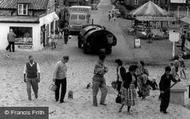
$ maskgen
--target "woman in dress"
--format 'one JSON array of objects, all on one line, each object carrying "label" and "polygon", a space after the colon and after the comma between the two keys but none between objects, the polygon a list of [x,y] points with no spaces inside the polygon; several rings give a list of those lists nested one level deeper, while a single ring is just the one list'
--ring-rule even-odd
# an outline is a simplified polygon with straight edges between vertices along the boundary
[{"label": "woman in dress", "polygon": [[121,94],[123,101],[122,99],[122,104],[119,110],[119,112],[121,112],[123,107],[125,106],[123,105],[127,105],[128,107],[128,112],[130,112],[131,105],[132,106],[134,106],[136,104],[137,98],[136,90],[137,86],[137,78],[135,73],[136,73],[137,66],[135,65],[131,65],[129,68],[129,72],[126,73],[125,79],[123,79],[123,84],[121,90]]}]

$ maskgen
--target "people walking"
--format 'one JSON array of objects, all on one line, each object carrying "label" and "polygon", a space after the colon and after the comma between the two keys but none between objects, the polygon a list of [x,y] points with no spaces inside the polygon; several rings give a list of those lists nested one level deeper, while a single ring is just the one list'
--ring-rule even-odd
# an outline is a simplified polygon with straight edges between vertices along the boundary
[{"label": "people walking", "polygon": [[11,52],[15,52],[15,39],[16,35],[13,31],[13,29],[10,29],[9,33],[7,34],[8,46],[6,48],[7,52],[9,50]]},{"label": "people walking", "polygon": [[137,102],[137,96],[136,92],[137,84],[137,78],[135,73],[136,73],[137,66],[135,65],[131,65],[129,68],[129,72],[126,73],[126,77],[125,77],[121,90],[122,104],[119,110],[119,112],[121,112],[123,107],[125,106],[123,105],[127,105],[128,107],[128,112],[130,112],[131,106],[135,106],[135,105]]},{"label": "people walking", "polygon": [[116,58],[115,63],[117,63],[117,70],[116,68],[117,74],[117,81],[116,79],[117,85],[117,89],[119,95],[120,93],[120,91],[123,80],[124,79],[126,75],[126,71],[123,65],[123,62],[119,59],[117,59]]},{"label": "people walking", "polygon": [[160,84],[159,82],[160,94],[161,103],[160,106],[160,112],[164,113],[165,114],[167,113],[167,109],[169,105],[170,99],[170,91],[171,81],[176,82],[178,81],[172,76],[173,75],[169,72],[171,72],[171,70],[170,66],[166,66],[168,67],[165,67],[165,72],[161,77]]},{"label": "people walking", "polygon": [[96,65],[95,66],[94,71],[94,75],[92,79],[93,79],[92,81],[93,87],[92,85],[93,97],[93,106],[98,106],[97,101],[97,95],[99,91],[99,89],[101,90],[101,94],[100,105],[102,105],[106,106],[105,101],[107,95],[107,91],[106,82],[104,76],[108,71],[108,69],[104,64],[104,63],[106,56],[104,54],[100,54],[102,55],[99,55],[99,59]]},{"label": "people walking", "polygon": [[[60,103],[64,103],[65,93],[66,95],[67,83],[67,79],[66,81],[67,73],[67,66],[66,64],[69,60],[69,56],[63,56],[61,60],[56,63],[55,72],[54,70],[53,78],[53,82],[55,82],[56,87],[55,94],[55,98],[56,102],[59,101],[59,97],[60,99]],[[60,91],[60,85],[61,87],[61,93],[59,93]]]},{"label": "people walking", "polygon": [[28,61],[24,67],[24,82],[26,82],[27,88],[28,100],[32,100],[31,95],[31,87],[32,87],[36,100],[38,97],[38,84],[40,81],[40,68],[38,63],[34,61],[33,55],[32,57],[30,54],[29,59],[29,63]]}]

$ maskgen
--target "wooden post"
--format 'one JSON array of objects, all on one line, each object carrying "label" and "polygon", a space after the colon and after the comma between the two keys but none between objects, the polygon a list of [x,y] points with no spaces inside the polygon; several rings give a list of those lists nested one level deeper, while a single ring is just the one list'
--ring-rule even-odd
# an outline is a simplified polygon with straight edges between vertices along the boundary
[{"label": "wooden post", "polygon": [[173,58],[175,58],[175,41],[173,41],[173,45],[172,54]]}]

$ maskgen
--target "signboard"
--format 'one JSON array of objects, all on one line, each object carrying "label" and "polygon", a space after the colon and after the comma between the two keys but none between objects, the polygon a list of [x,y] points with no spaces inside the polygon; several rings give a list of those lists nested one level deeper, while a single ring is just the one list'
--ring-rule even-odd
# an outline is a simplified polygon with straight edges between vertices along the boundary
[{"label": "signboard", "polygon": [[170,0],[171,3],[186,3],[186,0]]},{"label": "signboard", "polygon": [[18,48],[21,49],[32,49],[32,45],[18,45]]},{"label": "signboard", "polygon": [[76,12],[89,13],[91,9],[90,5],[89,7],[85,6],[84,7],[80,6],[73,6],[69,8],[69,11],[72,12]]},{"label": "signboard", "polygon": [[141,47],[140,40],[141,39],[135,39],[134,42],[134,47],[136,48],[140,48]]},{"label": "signboard", "polygon": [[169,33],[169,39],[171,42],[175,42],[179,41],[180,37],[180,33],[173,30],[170,30]]},{"label": "signboard", "polygon": [[164,17],[160,17],[148,16],[137,16],[136,19],[140,21],[176,21],[176,18],[174,17],[170,17],[168,16]]}]

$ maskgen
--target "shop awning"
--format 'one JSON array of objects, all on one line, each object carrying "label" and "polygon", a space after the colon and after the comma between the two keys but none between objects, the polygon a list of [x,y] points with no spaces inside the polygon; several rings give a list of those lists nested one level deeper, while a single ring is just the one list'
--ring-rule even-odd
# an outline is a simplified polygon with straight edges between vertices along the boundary
[{"label": "shop awning", "polygon": [[59,20],[59,18],[55,12],[51,12],[53,13],[50,13],[40,18],[40,24],[48,24],[54,21],[55,20]]},{"label": "shop awning", "polygon": [[39,23],[39,18],[38,17],[34,17],[22,16],[0,16],[0,23]]},{"label": "shop awning", "polygon": [[187,16],[181,19],[180,20],[186,23],[190,24],[190,16]]}]

